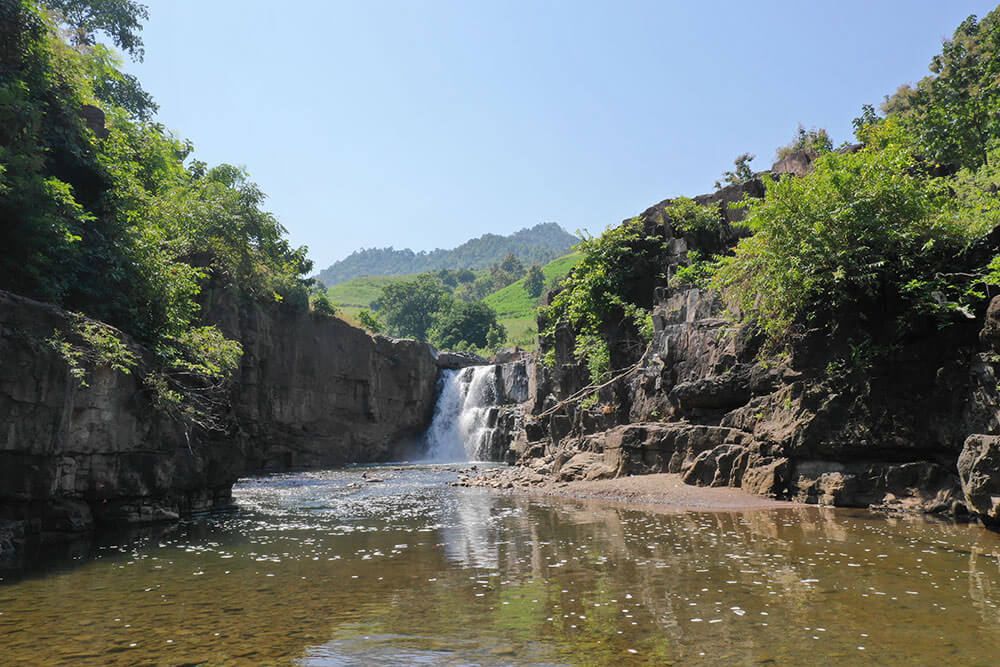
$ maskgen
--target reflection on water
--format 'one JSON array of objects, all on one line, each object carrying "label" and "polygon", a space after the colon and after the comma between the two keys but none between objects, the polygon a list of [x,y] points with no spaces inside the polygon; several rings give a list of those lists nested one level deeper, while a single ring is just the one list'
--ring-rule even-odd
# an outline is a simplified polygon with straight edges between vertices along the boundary
[{"label": "reflection on water", "polygon": [[655,513],[608,505],[504,495],[447,486],[456,473],[443,466],[399,466],[273,476],[246,480],[235,488],[239,508],[115,540],[29,573],[4,573],[0,591],[0,662],[7,664],[173,664],[432,665],[734,663],[738,664],[901,663],[996,664],[1000,658],[1000,539],[979,527],[811,508],[739,512]]}]

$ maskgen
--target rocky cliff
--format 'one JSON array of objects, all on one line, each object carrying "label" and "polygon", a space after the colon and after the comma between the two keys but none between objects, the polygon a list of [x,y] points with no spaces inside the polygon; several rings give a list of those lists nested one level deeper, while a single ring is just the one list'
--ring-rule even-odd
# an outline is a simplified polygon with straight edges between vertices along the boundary
[{"label": "rocky cliff", "polygon": [[[433,351],[425,344],[374,337],[339,320],[271,304],[241,304],[221,293],[212,293],[206,312],[231,336],[240,339],[244,350],[241,366],[219,419],[222,432],[189,431],[156,409],[139,372],[126,373],[99,365],[87,369],[84,387],[61,356],[47,342],[55,331],[68,330],[69,315],[60,309],[0,291],[0,431],[0,547],[29,536],[52,540],[99,525],[117,525],[161,520],[228,504],[232,484],[240,475],[252,472],[386,459],[425,427],[433,408],[437,367]],[[135,344],[128,345],[142,364],[150,354]]]},{"label": "rocky cliff", "polygon": [[[574,353],[576,332],[564,325],[541,344],[555,365],[537,364],[524,428],[510,436],[509,459],[518,461],[518,469],[496,478],[499,484],[543,485],[561,481],[660,472],[679,473],[690,484],[740,487],[758,494],[828,505],[978,514],[988,521],[1000,521],[1000,364],[1000,296],[988,308],[943,330],[929,325],[877,357],[852,346],[850,314],[843,314],[839,335],[807,335],[783,353],[761,353],[761,340],[738,313],[726,312],[717,292],[696,287],[675,288],[651,274],[632,299],[651,310],[655,334],[645,351],[615,326],[604,327],[614,367],[631,369],[598,391],[581,393],[590,379]],[[753,181],[697,198],[698,203],[720,203],[720,226],[716,234],[696,236],[673,229],[660,215],[668,200],[641,213],[646,235],[661,235],[669,256],[657,257],[659,275],[672,275],[690,249],[709,254],[734,242],[740,210],[727,207],[747,194],[760,197],[759,182]],[[780,168],[808,170],[806,159]]]},{"label": "rocky cliff", "polygon": [[372,336],[342,320],[276,304],[241,303],[234,297],[216,289],[208,291],[205,307],[206,319],[243,344],[243,356],[231,399],[236,439],[248,444],[243,450],[246,470],[261,471],[386,460],[425,429],[433,410],[438,367],[433,349],[425,343]]}]

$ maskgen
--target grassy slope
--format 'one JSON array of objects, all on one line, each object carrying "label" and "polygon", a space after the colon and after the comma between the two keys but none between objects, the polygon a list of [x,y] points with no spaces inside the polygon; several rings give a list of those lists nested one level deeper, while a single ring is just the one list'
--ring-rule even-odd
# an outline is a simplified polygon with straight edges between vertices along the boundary
[{"label": "grassy slope", "polygon": [[351,320],[356,320],[358,313],[364,309],[370,309],[371,303],[379,297],[383,288],[391,283],[407,280],[412,280],[417,274],[386,276],[369,276],[357,278],[334,286],[327,289],[328,296],[335,304],[339,304],[339,314]]},{"label": "grassy slope", "polygon": [[[497,311],[500,322],[508,331],[507,344],[533,350],[535,346],[536,323],[535,312],[539,300],[530,296],[524,288],[524,280],[522,279],[485,297],[483,301]],[[417,274],[393,276],[368,276],[354,279],[328,288],[327,293],[330,299],[339,306],[338,315],[355,324],[358,313],[364,309],[370,309],[372,303],[380,295],[382,288],[391,283],[414,279]],[[557,259],[542,267],[547,286],[554,278],[563,278],[580,259],[580,254],[575,252]]]},{"label": "grassy slope", "polygon": [[[529,295],[524,286],[524,278],[485,297],[484,302],[496,310],[500,323],[506,327],[508,333],[507,344],[518,345],[523,348],[532,349],[536,346],[535,335],[537,333],[535,313],[539,300]],[[551,279],[564,277],[582,257],[577,251],[557,259],[542,267],[546,282],[546,289]]]}]

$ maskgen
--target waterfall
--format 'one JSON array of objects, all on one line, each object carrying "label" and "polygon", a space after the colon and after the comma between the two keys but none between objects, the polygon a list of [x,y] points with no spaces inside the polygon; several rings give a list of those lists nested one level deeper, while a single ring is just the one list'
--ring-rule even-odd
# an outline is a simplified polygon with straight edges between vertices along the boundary
[{"label": "waterfall", "polygon": [[432,421],[426,436],[428,461],[464,461],[483,460],[489,451],[496,423],[496,406],[503,391],[498,379],[497,366],[471,366],[460,370],[443,370],[439,382],[440,392]]}]

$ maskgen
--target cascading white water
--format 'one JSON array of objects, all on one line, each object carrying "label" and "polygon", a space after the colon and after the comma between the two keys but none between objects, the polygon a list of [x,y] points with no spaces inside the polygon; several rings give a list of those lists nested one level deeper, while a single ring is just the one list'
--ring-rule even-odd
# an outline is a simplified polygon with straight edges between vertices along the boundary
[{"label": "cascading white water", "polygon": [[440,462],[482,460],[488,452],[494,429],[489,423],[490,409],[497,404],[500,391],[497,386],[496,366],[475,366],[456,371],[448,370],[442,372],[440,394],[432,421],[426,435],[428,460]]}]

